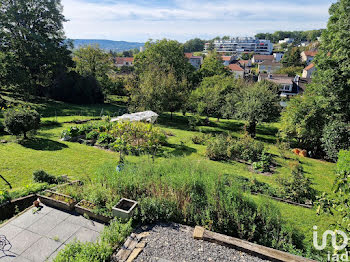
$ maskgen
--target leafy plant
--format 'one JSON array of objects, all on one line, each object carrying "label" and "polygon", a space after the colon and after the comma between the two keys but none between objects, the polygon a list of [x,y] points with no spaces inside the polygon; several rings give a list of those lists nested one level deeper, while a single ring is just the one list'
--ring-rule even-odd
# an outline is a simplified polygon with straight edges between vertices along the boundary
[{"label": "leafy plant", "polygon": [[25,108],[10,108],[5,111],[4,116],[4,122],[5,130],[11,134],[16,136],[22,134],[23,134],[24,138],[27,138],[27,133],[30,131],[34,131],[40,128],[40,116],[38,112],[37,111]]},{"label": "leafy plant", "polygon": [[191,139],[194,144],[198,144],[203,145],[207,143],[211,138],[212,137],[211,134],[207,134],[201,133],[198,135],[196,135],[191,138]]},{"label": "leafy plant", "polygon": [[33,173],[33,178],[34,182],[40,183],[44,183],[45,182],[49,184],[57,184],[58,182],[57,178],[54,176],[49,174],[42,170],[38,170]]}]

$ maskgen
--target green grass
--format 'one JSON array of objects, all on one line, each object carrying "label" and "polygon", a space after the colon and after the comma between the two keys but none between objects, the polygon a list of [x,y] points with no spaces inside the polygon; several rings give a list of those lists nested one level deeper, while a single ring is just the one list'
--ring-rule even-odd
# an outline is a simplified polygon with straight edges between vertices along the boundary
[{"label": "green grass", "polygon": [[[34,171],[41,169],[54,175],[61,175],[66,174],[73,179],[77,179],[89,176],[106,163],[113,161],[118,162],[118,154],[76,143],[59,141],[62,130],[75,124],[65,124],[64,122],[81,119],[87,119],[101,115],[102,108],[104,114],[115,115],[125,108],[125,100],[118,98],[113,98],[109,104],[100,105],[80,106],[38,99],[26,104],[38,110],[44,117],[41,121],[58,121],[55,125],[42,127],[36,136],[29,140],[21,142],[15,138],[0,133],[0,140],[6,140],[10,142],[5,144],[0,143],[0,174],[6,178],[15,189],[32,183],[32,175]],[[214,134],[228,131],[233,136],[238,137],[242,136],[242,130],[244,123],[240,121],[211,119],[211,126],[202,126],[196,131],[189,130],[186,117],[176,113],[172,120],[167,113],[160,117],[158,125],[165,130],[175,135],[168,138],[169,146],[163,148],[163,154],[155,161],[159,161],[166,156],[181,156],[194,161],[201,161],[222,174],[227,174],[231,176],[242,176],[250,178],[255,178],[274,187],[278,186],[276,178],[280,176],[288,176],[290,172],[289,164],[299,158],[308,177],[312,178],[316,190],[331,193],[333,182],[335,178],[335,165],[329,162],[308,158],[301,158],[290,152],[284,152],[289,159],[284,159],[280,156],[276,143],[276,135],[278,131],[279,123],[258,125],[257,139],[265,143],[278,165],[273,175],[268,176],[252,173],[246,164],[235,162],[216,162],[208,160],[205,156],[205,146],[193,144],[190,138],[200,131]],[[325,215],[317,216],[315,211],[273,201],[278,206],[284,219],[305,235],[307,244],[312,242],[312,226],[316,225],[322,230],[326,230],[335,219]],[[147,158],[147,156],[127,156],[126,161],[137,163]],[[18,103],[18,97],[5,94],[6,100]],[[250,196],[257,202],[267,201],[261,196]],[[0,190],[9,189],[4,181],[0,180]]]}]

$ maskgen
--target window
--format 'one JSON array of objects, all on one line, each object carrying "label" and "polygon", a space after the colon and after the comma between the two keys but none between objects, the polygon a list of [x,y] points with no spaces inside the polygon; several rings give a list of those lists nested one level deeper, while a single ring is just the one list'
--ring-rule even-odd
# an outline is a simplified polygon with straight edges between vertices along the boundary
[{"label": "window", "polygon": [[286,91],[291,92],[292,90],[292,85],[282,85],[281,89],[279,90],[282,91]]}]

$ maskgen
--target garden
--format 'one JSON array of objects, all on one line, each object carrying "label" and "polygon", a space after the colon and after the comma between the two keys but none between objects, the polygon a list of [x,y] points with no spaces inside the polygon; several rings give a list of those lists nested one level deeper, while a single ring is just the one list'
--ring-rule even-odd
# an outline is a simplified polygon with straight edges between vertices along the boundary
[{"label": "garden", "polygon": [[[328,162],[297,156],[284,144],[278,141],[276,134],[278,124],[262,124],[257,127],[257,135],[255,139],[246,134],[241,121],[209,119],[209,123],[205,123],[205,119],[193,126],[192,116],[172,115],[163,114],[156,125],[128,122],[110,123],[108,117],[99,118],[95,115],[80,115],[78,110],[75,116],[41,117],[41,124],[34,136],[30,131],[27,139],[11,136],[3,131],[1,139],[7,142],[0,144],[0,153],[5,156],[1,170],[3,177],[12,185],[12,189],[1,179],[1,203],[33,193],[43,197],[49,197],[73,206],[81,208],[83,214],[102,221],[113,221],[113,209],[123,197],[139,202],[137,210],[133,215],[130,227],[161,221],[170,221],[191,225],[202,225],[214,231],[241,238],[289,252],[317,258],[317,252],[308,249],[312,240],[312,226],[316,224],[321,228],[326,228],[336,219],[326,214],[317,215],[314,203],[318,194],[324,191],[331,194],[331,186],[335,177],[335,165]],[[67,177],[71,181],[77,180],[81,183],[67,183]],[[86,248],[76,246],[74,250]],[[121,222],[113,222],[123,226]]]}]

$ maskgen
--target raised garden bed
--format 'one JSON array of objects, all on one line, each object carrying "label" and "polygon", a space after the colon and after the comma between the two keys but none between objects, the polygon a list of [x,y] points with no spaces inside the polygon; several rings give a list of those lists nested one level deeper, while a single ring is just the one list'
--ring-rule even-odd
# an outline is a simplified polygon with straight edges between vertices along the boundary
[{"label": "raised garden bed", "polygon": [[65,186],[79,185],[79,186],[83,185],[83,182],[79,180],[74,180],[76,181],[73,181],[66,183],[58,185],[52,188],[52,191],[55,191],[59,189],[60,188],[67,187]]},{"label": "raised garden bed", "polygon": [[70,211],[74,209],[76,202],[72,197],[62,194],[49,190],[47,190],[42,193],[38,194],[38,196],[41,202],[46,205]]},{"label": "raised garden bed", "polygon": [[138,203],[136,201],[124,198],[122,198],[115,207],[112,208],[113,217],[114,216],[120,218],[123,220],[127,220],[131,218],[133,214],[136,209]]},{"label": "raised garden bed", "polygon": [[112,218],[97,214],[92,211],[96,206],[92,203],[86,200],[82,200],[82,201],[75,205],[75,211],[82,215],[86,215],[89,217],[101,222],[106,223],[110,222],[111,219]]}]

